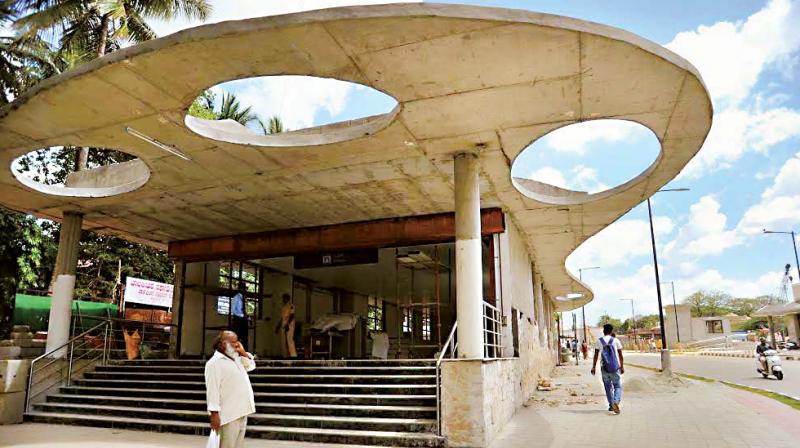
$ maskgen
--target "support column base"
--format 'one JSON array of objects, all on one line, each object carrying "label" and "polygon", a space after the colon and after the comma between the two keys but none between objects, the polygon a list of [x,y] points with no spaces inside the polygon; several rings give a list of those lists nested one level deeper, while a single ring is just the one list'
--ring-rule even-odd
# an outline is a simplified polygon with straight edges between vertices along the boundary
[{"label": "support column base", "polygon": [[660,353],[661,363],[661,369],[662,375],[668,376],[672,376],[671,359],[671,353],[669,349],[662,349]]}]

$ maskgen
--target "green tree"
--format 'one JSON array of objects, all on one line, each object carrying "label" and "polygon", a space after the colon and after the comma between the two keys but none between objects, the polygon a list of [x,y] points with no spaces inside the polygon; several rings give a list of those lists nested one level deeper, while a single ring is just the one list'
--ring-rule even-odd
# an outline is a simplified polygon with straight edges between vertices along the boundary
[{"label": "green tree", "polygon": [[[19,32],[18,36],[0,38],[0,104],[8,103],[37,82],[132,43],[136,43],[157,37],[146,21],[152,19],[171,19],[180,16],[205,19],[211,10],[207,0],[0,0],[0,27],[13,22]],[[10,322],[13,295],[10,291],[20,288],[46,289],[51,281],[60,225],[49,221],[40,221],[11,212],[0,211],[0,229],[3,236],[0,246],[0,291],[3,323]],[[87,232],[82,239],[76,290],[79,295],[109,297],[116,279],[118,259],[123,261],[123,275],[134,275],[167,282],[172,280],[172,263],[162,251],[116,238]],[[131,160],[133,156],[117,151],[101,151],[70,147],[56,147],[38,151],[19,160],[12,168],[46,184],[61,184],[74,169],[99,166]]]},{"label": "green tree", "polygon": [[264,129],[263,123],[257,114],[252,111],[252,106],[243,107],[236,95],[233,93],[224,92],[222,96],[220,109],[217,115],[217,120],[223,120],[228,119],[233,120],[241,124],[246,126],[251,123],[255,123]]},{"label": "green tree", "polygon": [[[180,16],[205,20],[210,13],[211,8],[207,0],[14,0],[11,4],[15,13],[21,15],[14,23],[21,33],[20,41],[27,42],[39,39],[57,39],[57,53],[63,57],[67,55],[77,64],[101,57],[107,53],[121,48],[130,43],[140,43],[158,37],[146,21],[154,19],[170,20]],[[76,170],[85,169],[91,152],[91,148],[77,148]]]},{"label": "green tree", "polygon": [[210,4],[205,0],[16,0],[13,5],[23,15],[16,21],[16,25],[26,37],[41,35],[57,38],[59,51],[85,54],[88,59],[102,56],[109,52],[121,48],[130,43],[139,43],[155,38],[156,34],[148,24],[148,20],[170,20],[182,17],[193,19],[205,20],[211,12]]},{"label": "green tree", "polygon": [[615,329],[619,329],[622,325],[622,320],[614,318],[607,314],[602,314],[597,322],[597,326],[601,327],[607,324],[611,324]]},{"label": "green tree", "polygon": [[206,90],[194,100],[189,109],[188,114],[195,117],[208,120],[215,120],[219,119],[219,114],[214,111],[215,94],[209,90]]},{"label": "green tree", "polygon": [[277,116],[272,116],[268,121],[266,125],[261,125],[263,131],[265,135],[278,134],[286,131],[283,124],[281,119]]},{"label": "green tree", "polygon": [[40,231],[36,222],[33,218],[6,209],[0,208],[0,263],[0,339],[5,338],[10,331],[13,324],[13,315],[16,293],[18,289],[34,283],[37,279],[36,271],[41,258],[38,250]]},{"label": "green tree", "polygon": [[740,316],[750,316],[754,312],[764,306],[777,300],[777,298],[770,296],[761,296],[754,298],[735,298],[728,301],[727,306],[732,312]]},{"label": "green tree", "polygon": [[684,299],[683,303],[691,306],[692,317],[707,317],[724,315],[732,311],[727,306],[732,296],[719,291],[712,291],[710,292],[701,290],[694,293]]}]

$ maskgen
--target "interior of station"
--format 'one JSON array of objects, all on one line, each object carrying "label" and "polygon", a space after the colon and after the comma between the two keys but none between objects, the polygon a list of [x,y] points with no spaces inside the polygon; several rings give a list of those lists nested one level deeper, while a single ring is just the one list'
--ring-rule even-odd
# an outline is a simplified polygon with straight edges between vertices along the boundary
[{"label": "interior of station", "polygon": [[[388,247],[321,253],[307,253],[280,257],[184,263],[183,281],[175,282],[183,304],[178,320],[180,337],[179,352],[181,357],[207,357],[214,353],[213,342],[221,330],[234,329],[250,351],[265,359],[299,358],[304,359],[393,359],[432,358],[439,353],[451,332],[456,318],[455,241],[445,241],[434,244]],[[483,236],[483,294],[485,308],[496,309],[496,268],[494,259],[496,235]],[[238,292],[243,298],[238,305],[234,297]],[[293,341],[294,349],[290,348],[289,338]]]}]

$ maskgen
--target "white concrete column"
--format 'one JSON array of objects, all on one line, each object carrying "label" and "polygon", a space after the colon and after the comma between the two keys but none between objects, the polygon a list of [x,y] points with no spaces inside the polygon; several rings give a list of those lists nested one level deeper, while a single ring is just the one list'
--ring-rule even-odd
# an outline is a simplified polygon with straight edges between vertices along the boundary
[{"label": "white concrete column", "polygon": [[483,286],[480,205],[479,170],[478,155],[473,153],[462,153],[455,156],[454,170],[455,186],[455,225],[456,247],[456,278],[458,357],[463,358],[483,358],[484,353],[483,314]]},{"label": "white concrete column", "polygon": [[535,306],[537,317],[537,323],[539,334],[540,347],[547,347],[547,321],[545,312],[541,274],[537,272],[534,272],[534,282],[535,280],[534,288]]},{"label": "white concrete column", "polygon": [[[54,272],[54,282],[51,307],[48,326],[48,336],[46,346],[46,352],[53,350],[67,342],[69,338],[72,302],[74,293],[76,272],[83,215],[73,212],[64,212],[61,225],[58,250]],[[64,357],[66,349],[53,354],[53,357]]]}]

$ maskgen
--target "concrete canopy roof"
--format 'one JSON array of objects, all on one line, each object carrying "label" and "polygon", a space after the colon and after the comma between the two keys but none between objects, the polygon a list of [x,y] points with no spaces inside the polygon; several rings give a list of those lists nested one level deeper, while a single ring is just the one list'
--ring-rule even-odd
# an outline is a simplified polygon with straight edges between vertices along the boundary
[{"label": "concrete canopy roof", "polygon": [[[549,295],[554,298],[572,293],[583,294],[578,300],[556,301],[559,310],[573,309],[592,300],[592,293],[565,270],[565,259],[574,249],[674,178],[700,148],[711,126],[712,105],[699,73],[687,61],[658,45],[621,30],[585,21],[525,11],[438,4],[400,4],[329,9],[201,26],[116,52],[39,84],[0,112],[0,205],[58,220],[67,209],[85,213],[84,227],[164,247],[169,241],[453,211],[453,154],[467,150],[480,151],[482,207],[501,206],[525,236]],[[388,115],[269,137],[248,137],[227,124],[184,119],[190,103],[204,89],[227,80],[277,74],[309,75],[339,79],[369,85],[394,97],[399,105]],[[656,162],[638,177],[614,189],[593,195],[565,192],[510,179],[511,163],[527,145],[548,132],[571,123],[600,118],[630,119],[651,128],[663,146]],[[150,169],[150,179],[136,190],[110,197],[68,197],[41,193],[16,180],[9,167],[15,158],[29,151],[58,144],[115,148],[137,155]],[[128,126],[179,149],[192,159],[184,161],[126,133]]]}]

